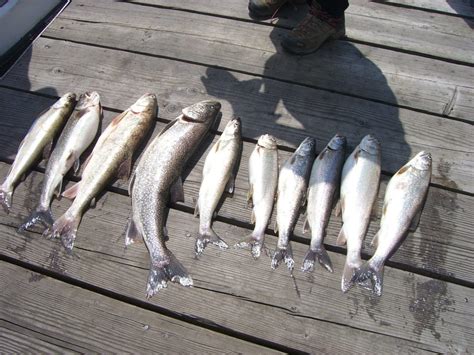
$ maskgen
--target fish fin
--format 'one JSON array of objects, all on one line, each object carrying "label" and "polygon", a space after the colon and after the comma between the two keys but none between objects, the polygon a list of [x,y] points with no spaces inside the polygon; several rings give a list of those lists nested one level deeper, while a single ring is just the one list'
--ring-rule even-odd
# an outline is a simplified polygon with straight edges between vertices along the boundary
[{"label": "fish fin", "polygon": [[303,234],[307,234],[306,233],[311,231],[310,225],[309,224],[308,217],[306,214],[303,226]]},{"label": "fish fin", "polygon": [[284,261],[290,271],[292,271],[294,267],[294,261],[290,242],[286,248],[287,249],[279,248],[278,246],[273,254],[271,262],[271,267],[272,269],[276,269],[281,262],[282,261]]},{"label": "fish fin", "polygon": [[233,194],[235,187],[235,175],[233,174],[231,174],[227,183],[225,187],[225,192],[226,190],[229,194]]},{"label": "fish fin", "polygon": [[268,252],[267,249],[264,244],[264,234],[262,235],[257,236],[252,233],[252,234],[234,245],[235,248],[245,248],[250,247],[251,253],[254,258],[254,259],[258,259],[260,257],[262,250],[264,250],[268,256]]},{"label": "fish fin", "polygon": [[79,172],[80,166],[80,160],[79,158],[75,160],[73,167],[73,172],[76,177],[78,172]]},{"label": "fish fin", "polygon": [[171,121],[162,129],[158,135],[159,136],[160,136],[170,128],[177,122],[179,118],[177,118]]},{"label": "fish fin", "polygon": [[165,242],[169,241],[169,237],[168,230],[166,226],[163,226],[163,237]]},{"label": "fish fin", "polygon": [[249,208],[253,208],[253,198],[252,200],[253,192],[253,186],[250,182],[249,187],[249,189],[247,193],[247,207]]},{"label": "fish fin", "polygon": [[250,220],[251,224],[255,224],[256,220],[255,213],[253,209],[252,208],[251,216]]},{"label": "fish fin", "polygon": [[97,203],[96,197],[93,197],[90,202],[89,205],[89,207],[93,209],[94,208],[96,207],[96,203]]},{"label": "fish fin", "polygon": [[59,183],[54,192],[54,196],[57,198],[59,198],[61,195],[63,180],[62,178]]},{"label": "fish fin", "polygon": [[300,208],[303,209],[304,209],[307,203],[307,195],[306,190],[303,194],[301,201],[301,203]]},{"label": "fish fin", "polygon": [[370,244],[372,247],[377,248],[378,246],[379,240],[378,242],[379,236],[379,232],[377,232],[374,236]]},{"label": "fish fin", "polygon": [[77,195],[80,185],[81,182],[78,182],[69,188],[65,190],[62,194],[62,196],[68,199],[74,199]]},{"label": "fish fin", "polygon": [[53,143],[52,139],[51,141],[47,143],[43,149],[43,157],[44,159],[48,159],[50,156],[52,149]]},{"label": "fish fin", "polygon": [[334,214],[337,218],[338,217],[342,214],[342,199],[338,199],[335,203],[334,210]]},{"label": "fish fin", "polygon": [[170,191],[170,202],[173,203],[180,202],[184,202],[184,195],[183,182],[181,176],[178,176],[178,177],[175,181],[171,186]]},{"label": "fish fin", "polygon": [[341,228],[336,241],[336,245],[341,246],[345,245],[347,241],[347,238],[344,231],[344,224]]},{"label": "fish fin", "polygon": [[23,173],[20,178],[20,181],[23,182],[26,180],[27,174],[25,173]]},{"label": "fish fin", "polygon": [[200,212],[199,211],[199,197],[198,200],[196,202],[194,213],[194,217],[198,217]]},{"label": "fish fin", "polygon": [[33,211],[32,211],[28,218],[24,222],[17,230],[21,233],[26,230],[39,223],[43,224],[43,226],[48,227],[52,226],[54,222],[53,216],[50,208],[44,209],[38,207]]},{"label": "fish fin", "polygon": [[84,170],[90,161],[93,155],[93,152],[91,152],[82,165],[83,167]]},{"label": "fish fin", "polygon": [[424,197],[421,205],[419,209],[415,215],[414,216],[410,224],[408,231],[410,232],[414,232],[417,230],[421,217],[426,201],[427,197],[427,192]]},{"label": "fish fin", "polygon": [[331,261],[327,252],[322,244],[318,249],[314,250],[308,249],[308,250],[304,258],[303,265],[301,269],[304,272],[308,272],[313,270],[314,265],[315,261],[318,261],[320,265],[326,268],[326,270],[332,273],[333,269]]},{"label": "fish fin", "polygon": [[9,214],[12,204],[12,199],[13,191],[8,190],[2,186],[1,188],[0,186],[0,203],[7,214]]},{"label": "fish fin", "polygon": [[132,165],[132,156],[131,154],[120,164],[117,175],[118,179],[120,179],[124,181],[128,181],[129,178],[131,173]]},{"label": "fish fin", "polygon": [[71,253],[73,248],[77,232],[78,227],[81,221],[81,215],[75,216],[67,212],[55,221],[52,227],[48,228],[43,232],[43,236],[49,238],[61,238],[62,243],[65,248],[67,252]]},{"label": "fish fin", "polygon": [[128,193],[131,198],[132,196],[132,192],[135,180],[136,174],[134,173],[136,172],[132,173],[129,181],[128,189]]},{"label": "fish fin", "polygon": [[355,267],[348,264],[346,258],[346,260],[343,271],[341,282],[341,289],[343,293],[346,293],[354,284],[353,277],[355,273],[356,269]]},{"label": "fish fin", "polygon": [[278,233],[278,224],[277,220],[275,220],[274,231],[275,234]]},{"label": "fish fin", "polygon": [[127,246],[138,242],[142,242],[143,240],[142,235],[138,230],[134,221],[131,217],[128,222],[127,228],[125,236],[125,245]]},{"label": "fish fin", "polygon": [[155,294],[161,289],[166,288],[169,281],[178,283],[187,287],[193,286],[193,281],[185,268],[167,248],[165,255],[156,257],[152,259],[147,284],[147,299],[151,298]]},{"label": "fish fin", "polygon": [[[356,283],[364,288],[369,289],[377,296],[381,296],[383,288],[383,271],[384,263],[374,264],[371,259],[354,272],[351,281],[352,283]],[[370,282],[370,287],[368,283],[368,282]]]},{"label": "fish fin", "polygon": [[129,110],[127,110],[114,117],[111,122],[107,128],[110,127],[114,127],[118,125],[124,117],[128,114]]},{"label": "fish fin", "polygon": [[198,233],[197,238],[196,236],[195,251],[196,255],[199,256],[202,254],[205,248],[209,243],[213,244],[217,246],[221,249],[226,249],[228,248],[228,244],[215,233],[212,228],[209,228],[209,229],[202,233]]}]

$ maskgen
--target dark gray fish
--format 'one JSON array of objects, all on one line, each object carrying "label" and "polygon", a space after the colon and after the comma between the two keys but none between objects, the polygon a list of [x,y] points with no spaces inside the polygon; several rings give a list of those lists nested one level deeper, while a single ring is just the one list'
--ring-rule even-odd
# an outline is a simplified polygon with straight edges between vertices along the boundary
[{"label": "dark gray fish", "polygon": [[307,137],[289,159],[285,163],[281,169],[278,181],[277,216],[275,230],[278,234],[278,240],[277,247],[273,255],[271,265],[274,270],[283,259],[286,264],[291,271],[294,266],[294,262],[290,244],[290,240],[302,206],[305,202],[308,183],[312,165],[316,155],[315,150],[316,143],[313,138]]},{"label": "dark gray fish", "polygon": [[334,195],[339,186],[342,167],[344,162],[346,142],[346,137],[339,135],[335,135],[328,144],[318,156],[313,164],[309,183],[307,203],[307,218],[304,227],[304,232],[311,230],[311,243],[309,249],[304,258],[302,270],[306,272],[313,269],[316,260],[329,271],[333,272],[332,264],[323,243],[333,204]]},{"label": "dark gray fish", "polygon": [[181,176],[183,168],[213,124],[221,106],[218,101],[203,101],[183,109],[182,114],[168,125],[149,145],[143,154],[132,178],[130,183],[129,192],[132,198],[132,216],[127,229],[126,238],[126,244],[128,245],[143,237],[149,252],[151,265],[147,285],[147,297],[149,298],[167,285],[168,281],[177,282],[184,286],[190,286],[194,283],[186,270],[166,246],[165,220],[166,214],[165,208],[170,197],[173,202],[184,200],[184,195]]},{"label": "dark gray fish", "polygon": [[418,224],[422,210],[427,194],[431,178],[432,164],[431,154],[422,151],[405,165],[392,177],[387,186],[384,200],[383,211],[380,224],[380,229],[374,237],[372,244],[376,246],[376,250],[372,258],[365,263],[355,273],[353,277],[353,282],[364,283],[370,279],[372,286],[372,291],[378,296],[382,295],[383,279],[383,268],[386,261],[399,245],[409,230],[415,230]]}]

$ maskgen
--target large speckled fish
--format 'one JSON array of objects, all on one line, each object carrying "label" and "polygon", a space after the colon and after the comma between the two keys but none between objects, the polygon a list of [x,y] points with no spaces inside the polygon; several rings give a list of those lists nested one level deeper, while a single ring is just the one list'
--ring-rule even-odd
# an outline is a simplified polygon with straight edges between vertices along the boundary
[{"label": "large speckled fish", "polygon": [[307,207],[307,218],[304,227],[304,232],[311,230],[311,243],[309,249],[304,258],[302,270],[306,272],[312,270],[316,260],[329,271],[333,272],[331,261],[324,247],[323,243],[333,204],[334,195],[339,186],[342,167],[344,162],[346,142],[346,137],[339,135],[335,135],[315,160],[312,167],[308,190]]},{"label": "large speckled fish", "polygon": [[255,223],[255,227],[251,235],[235,245],[236,247],[243,248],[250,246],[253,258],[258,258],[261,254],[261,250],[265,248],[264,244],[265,232],[272,213],[278,181],[278,152],[276,139],[272,136],[267,134],[259,137],[258,141],[255,148],[249,158],[249,182],[248,203],[253,205],[251,217],[251,223]]},{"label": "large speckled fish", "polygon": [[285,163],[281,169],[278,181],[277,216],[275,230],[278,234],[278,239],[277,246],[272,258],[271,266],[274,270],[283,259],[290,271],[295,267],[290,244],[290,240],[302,206],[305,202],[308,183],[312,165],[316,155],[315,148],[316,144],[313,138],[307,137],[289,159]]},{"label": "large speckled fish", "polygon": [[165,223],[165,209],[170,196],[173,202],[184,200],[184,195],[181,176],[184,165],[195,151],[215,120],[221,106],[218,101],[203,101],[183,109],[182,114],[168,125],[149,145],[143,154],[131,180],[129,189],[132,199],[132,216],[127,229],[126,238],[126,244],[128,245],[141,238],[145,241],[150,257],[150,268],[147,286],[147,298],[151,297],[162,288],[166,287],[168,281],[178,282],[184,286],[191,286],[193,282],[186,270],[166,246]]},{"label": "large speckled fish", "polygon": [[347,254],[341,284],[342,291],[345,292],[353,285],[353,276],[355,272],[363,264],[360,256],[362,245],[370,220],[371,212],[376,199],[379,186],[381,167],[381,155],[380,144],[376,138],[371,135],[366,135],[352,153],[347,159],[343,167],[340,194],[340,205],[342,213],[343,225],[341,229],[336,244],[341,245],[347,243]]},{"label": "large speckled fish", "polygon": [[51,214],[50,205],[52,198],[59,186],[58,194],[61,192],[61,186],[64,175],[68,172],[70,168],[74,165],[74,171],[77,172],[79,168],[79,159],[81,155],[93,141],[97,133],[99,127],[102,110],[100,102],[100,95],[96,92],[89,92],[81,95],[72,115],[65,126],[51,155],[46,168],[44,181],[39,204],[19,230],[26,229],[41,221],[45,226],[51,226],[54,222]]},{"label": "large speckled fish", "polygon": [[11,207],[13,191],[20,179],[25,175],[28,170],[37,160],[42,152],[44,156],[48,156],[52,146],[53,139],[59,132],[70,115],[74,107],[76,96],[72,93],[66,93],[53,105],[38,117],[21,143],[15,159],[5,180],[0,187],[0,203],[8,214]]},{"label": "large speckled fish", "polygon": [[376,250],[372,258],[356,271],[353,277],[353,281],[359,283],[364,283],[369,279],[372,284],[372,291],[378,296],[382,295],[383,279],[383,267],[386,261],[399,245],[409,230],[415,230],[418,224],[431,179],[432,162],[430,153],[422,151],[405,165],[392,177],[387,186],[384,200],[383,211],[379,230],[373,239],[372,244],[377,246]]},{"label": "large speckled fish", "polygon": [[64,246],[68,251],[72,250],[78,227],[84,212],[112,179],[117,176],[122,179],[127,180],[130,175],[133,153],[151,128],[157,111],[157,100],[155,94],[145,94],[124,112],[113,119],[100,136],[87,162],[80,181],[62,194],[66,198],[74,198],[73,204],[63,215],[54,222],[53,226],[45,231],[43,235],[49,237],[60,237]]}]

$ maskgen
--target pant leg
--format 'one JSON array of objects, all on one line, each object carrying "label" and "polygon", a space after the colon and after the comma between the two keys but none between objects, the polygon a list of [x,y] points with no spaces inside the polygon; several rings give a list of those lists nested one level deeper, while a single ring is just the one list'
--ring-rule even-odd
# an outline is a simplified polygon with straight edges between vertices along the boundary
[{"label": "pant leg", "polygon": [[332,16],[337,18],[343,16],[345,11],[349,5],[349,1],[347,0],[311,0],[314,2],[319,4],[323,10],[330,14]]}]

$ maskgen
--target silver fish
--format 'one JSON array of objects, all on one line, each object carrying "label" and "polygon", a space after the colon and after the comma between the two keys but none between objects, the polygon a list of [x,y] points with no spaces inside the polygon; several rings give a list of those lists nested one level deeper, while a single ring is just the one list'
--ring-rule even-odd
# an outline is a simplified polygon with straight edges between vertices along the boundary
[{"label": "silver fish", "polygon": [[292,254],[291,247],[289,242],[302,207],[306,200],[306,195],[309,177],[312,165],[316,155],[315,150],[316,143],[313,138],[307,137],[289,159],[285,163],[281,169],[278,181],[277,216],[275,230],[278,234],[278,241],[276,250],[272,258],[271,266],[274,270],[283,259],[289,269],[292,270],[294,266],[294,262]]},{"label": "silver fish", "polygon": [[129,190],[132,200],[132,216],[128,224],[125,241],[127,245],[143,238],[149,251],[151,263],[147,286],[147,297],[149,298],[161,289],[167,286],[168,281],[178,282],[184,286],[190,286],[194,283],[186,270],[165,245],[165,241],[167,237],[165,230],[166,206],[170,196],[173,202],[184,199],[181,175],[184,165],[196,149],[214,122],[221,106],[218,101],[203,101],[184,109],[179,117],[167,125],[164,129],[149,145],[143,154],[131,180]]},{"label": "silver fish", "polygon": [[203,176],[198,199],[195,210],[195,215],[200,217],[199,231],[196,238],[195,251],[197,256],[201,255],[207,245],[211,243],[223,249],[228,249],[227,243],[218,236],[212,228],[212,219],[218,204],[224,191],[233,193],[237,166],[242,149],[241,128],[241,123],[239,117],[229,121],[220,137],[210,150],[205,160],[203,171]]},{"label": "silver fish", "polygon": [[145,94],[124,112],[113,119],[100,136],[89,158],[85,163],[85,167],[80,181],[64,192],[63,196],[74,200],[69,209],[59,218],[54,222],[53,226],[48,229],[42,234],[47,237],[60,237],[66,250],[71,251],[73,247],[79,225],[86,208],[94,204],[95,198],[115,176],[127,180],[130,175],[133,153],[152,126],[157,110],[157,100],[155,94]]},{"label": "silver fish", "polygon": [[378,296],[382,295],[383,279],[383,269],[385,262],[389,257],[398,247],[409,230],[415,230],[418,224],[422,210],[427,194],[431,178],[432,162],[431,155],[423,150],[405,165],[392,177],[387,186],[384,200],[383,211],[380,224],[380,228],[373,240],[371,244],[376,245],[376,250],[372,258],[356,271],[353,277],[353,281],[359,283],[363,283],[370,279],[372,285],[372,291]]},{"label": "silver fish", "polygon": [[259,137],[257,144],[249,159],[249,181],[248,204],[252,203],[253,207],[251,217],[251,223],[255,223],[255,227],[251,235],[235,245],[236,247],[243,248],[250,246],[253,258],[258,258],[261,254],[261,250],[266,248],[264,245],[265,231],[272,213],[278,181],[278,152],[276,139],[272,136],[267,134]]},{"label": "silver fish", "polygon": [[66,93],[53,105],[38,117],[21,143],[15,159],[5,180],[0,187],[0,203],[8,214],[11,207],[14,188],[32,165],[36,162],[41,153],[45,156],[49,156],[53,139],[59,132],[70,115],[74,107],[76,96],[72,93]]},{"label": "silver fish", "polygon": [[336,134],[315,160],[312,167],[309,183],[307,205],[307,218],[302,232],[311,231],[311,244],[304,258],[302,270],[306,272],[312,270],[316,260],[329,271],[333,272],[332,264],[323,243],[333,204],[334,195],[339,186],[342,167],[344,162],[346,142],[346,137]]},{"label": "silver fish", "polygon": [[74,165],[74,171],[77,172],[79,168],[79,159],[81,155],[93,141],[97,133],[99,127],[102,110],[100,102],[100,95],[96,92],[88,92],[81,95],[72,115],[65,126],[51,155],[46,168],[44,181],[39,204],[26,221],[19,229],[24,230],[39,222],[46,226],[50,226],[54,223],[50,207],[51,201],[56,190],[59,186],[58,196],[61,191],[61,186],[63,178],[70,168]]},{"label": "silver fish", "polygon": [[355,272],[362,264],[360,253],[365,235],[370,221],[370,217],[373,206],[376,199],[379,185],[381,169],[381,155],[380,144],[376,138],[369,134],[363,138],[359,144],[347,159],[343,167],[340,194],[340,205],[342,213],[343,225],[338,236],[337,241],[338,246],[347,243],[347,255],[341,283],[341,288],[344,293],[353,285],[352,278]]}]

